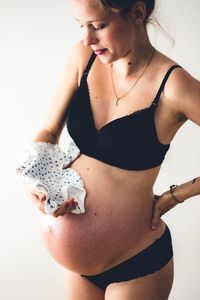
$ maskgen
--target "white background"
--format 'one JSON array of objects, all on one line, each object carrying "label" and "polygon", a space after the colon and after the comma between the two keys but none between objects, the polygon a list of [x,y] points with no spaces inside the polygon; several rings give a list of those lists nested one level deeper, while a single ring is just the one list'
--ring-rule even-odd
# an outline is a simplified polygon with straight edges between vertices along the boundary
[{"label": "white background", "polygon": [[[24,193],[22,185],[15,177],[16,150],[25,141],[30,140],[41,126],[47,109],[54,95],[68,58],[73,46],[82,36],[70,10],[69,0],[51,1],[41,0],[0,0],[0,128],[1,147],[0,164],[0,181],[1,185],[0,212],[0,300],[7,300],[53,300],[57,299],[64,300],[63,275],[63,270],[48,254],[41,240],[38,219],[39,215],[36,209]],[[175,278],[170,300],[200,300],[199,270],[200,266],[200,197],[194,197],[182,205],[177,206],[163,217],[171,229],[174,247],[175,265]],[[199,58],[200,48],[200,29],[199,18],[200,4],[199,0],[184,1],[180,0],[163,0],[158,2],[158,15],[167,30],[175,38],[175,47],[171,47],[170,40],[164,35],[151,29],[151,37],[154,44],[158,49],[175,60],[195,77],[200,79],[200,62]],[[188,121],[177,134],[168,153],[155,186],[155,193],[160,193],[167,189],[173,183],[179,184],[200,175],[200,128]],[[65,129],[62,138],[62,144],[66,144],[67,134]]]}]

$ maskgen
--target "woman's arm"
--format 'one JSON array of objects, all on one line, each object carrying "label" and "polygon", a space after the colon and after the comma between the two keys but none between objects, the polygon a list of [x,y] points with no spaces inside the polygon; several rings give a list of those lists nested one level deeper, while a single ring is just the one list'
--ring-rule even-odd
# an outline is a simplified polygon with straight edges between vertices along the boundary
[{"label": "woman's arm", "polygon": [[[174,72],[173,76],[171,76],[169,81],[166,85],[165,95],[171,103],[175,114],[178,116],[182,115],[186,119],[190,120],[200,126],[200,82],[184,70],[180,69],[176,72]],[[158,225],[161,216],[175,206],[196,195],[200,195],[200,176],[173,188],[172,187],[161,195],[156,197],[151,225],[152,229],[156,229]]]},{"label": "woman's arm", "polygon": [[[79,85],[82,74],[87,63],[88,59],[91,54],[91,49],[84,46],[81,40],[74,48],[72,53],[65,68],[61,81],[56,92],[55,96],[46,116],[44,123],[40,131],[36,135],[33,139],[33,142],[46,142],[54,144],[58,144],[59,142],[60,136],[65,124],[66,118],[66,112],[69,104],[73,96]],[[31,186],[25,185],[25,188],[28,195],[39,209],[41,211],[45,213],[44,203],[46,196],[42,193],[38,193],[32,190]],[[54,214],[55,218],[56,217],[70,211],[75,208],[76,204],[73,198],[64,202],[61,206]]]},{"label": "woman's arm", "polygon": [[173,190],[173,194],[171,189],[170,188],[167,192],[166,190],[162,195],[158,196],[155,197],[155,201],[153,215],[151,225],[151,227],[154,231],[157,227],[161,216],[174,207],[178,204],[181,203],[190,198],[197,195],[200,195],[200,177],[197,177],[187,182],[177,186]]},{"label": "woman's arm", "polygon": [[197,177],[187,182],[180,185],[176,186],[172,193],[171,189],[170,191],[165,194],[167,194],[166,196],[174,198],[174,202],[175,200],[176,204],[181,203],[190,198],[197,195],[200,195],[200,177]]},{"label": "woman's arm", "polygon": [[55,94],[54,98],[45,118],[43,125],[40,131],[36,135],[33,139],[34,142],[42,141],[52,143],[59,143],[60,136],[65,124],[66,119],[66,115],[67,109],[72,98],[79,85],[80,81],[85,65],[87,62],[88,58],[91,54],[91,50],[83,45],[81,40],[74,48],[70,57],[69,58],[65,68],[59,85]]},{"label": "woman's arm", "polygon": [[180,68],[173,72],[167,82],[164,89],[164,94],[167,101],[171,104],[171,108],[173,111],[174,115],[181,116],[181,114],[184,118],[189,120],[200,126],[200,81],[191,76],[188,72]]},{"label": "woman's arm", "polygon": [[33,142],[43,142],[41,141],[53,144],[57,144],[59,143],[59,139],[60,135],[54,135],[54,133],[49,130],[50,129],[44,128],[40,130],[33,139]]}]

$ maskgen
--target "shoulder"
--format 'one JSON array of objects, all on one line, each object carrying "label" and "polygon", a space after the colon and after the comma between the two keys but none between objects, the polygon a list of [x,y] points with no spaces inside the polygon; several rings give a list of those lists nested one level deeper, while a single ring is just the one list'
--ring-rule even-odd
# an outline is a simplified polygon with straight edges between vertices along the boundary
[{"label": "shoulder", "polygon": [[91,48],[84,45],[82,40],[81,39],[74,47],[74,58],[78,64],[78,82],[80,83],[81,78],[89,60],[93,52]]},{"label": "shoulder", "polygon": [[189,119],[194,122],[200,125],[200,81],[195,78],[188,72],[183,68],[177,68],[172,71],[166,83],[164,90],[163,89],[164,96],[172,110],[178,116],[182,115],[185,119]]}]

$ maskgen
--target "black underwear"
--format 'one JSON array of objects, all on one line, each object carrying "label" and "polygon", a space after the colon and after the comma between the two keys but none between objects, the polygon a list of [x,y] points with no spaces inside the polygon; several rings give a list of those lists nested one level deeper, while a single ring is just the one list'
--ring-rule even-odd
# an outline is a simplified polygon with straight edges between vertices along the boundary
[{"label": "black underwear", "polygon": [[159,270],[166,265],[168,261],[172,258],[173,254],[171,235],[167,225],[165,231],[162,236],[149,246],[139,253],[127,260],[114,267],[99,274],[95,275],[80,275],[86,278],[91,282],[101,289],[105,289],[109,284],[119,282],[126,281],[138,278],[155,272]]}]

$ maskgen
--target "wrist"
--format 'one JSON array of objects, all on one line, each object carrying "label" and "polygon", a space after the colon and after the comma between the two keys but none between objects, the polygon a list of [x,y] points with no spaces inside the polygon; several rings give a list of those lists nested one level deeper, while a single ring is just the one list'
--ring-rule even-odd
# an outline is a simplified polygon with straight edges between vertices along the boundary
[{"label": "wrist", "polygon": [[177,194],[176,191],[178,187],[178,185],[174,185],[174,184],[170,186],[170,188],[169,192],[174,201],[178,204],[183,203],[185,199],[184,200],[181,196],[180,198],[180,194],[177,198]]},{"label": "wrist", "polygon": [[199,195],[200,195],[200,177],[196,177],[198,178],[194,178],[191,182],[191,185],[193,189],[194,196]]},{"label": "wrist", "polygon": [[52,133],[52,132],[47,129],[46,130],[45,128],[40,131],[39,132],[35,137],[33,140],[33,142],[45,142],[53,144],[57,144],[59,142],[59,138]]},{"label": "wrist", "polygon": [[168,196],[173,198],[175,202],[180,203],[182,203],[187,199],[200,194],[200,177],[199,177],[187,182],[180,185],[171,185],[169,191],[167,191],[168,195]]}]

